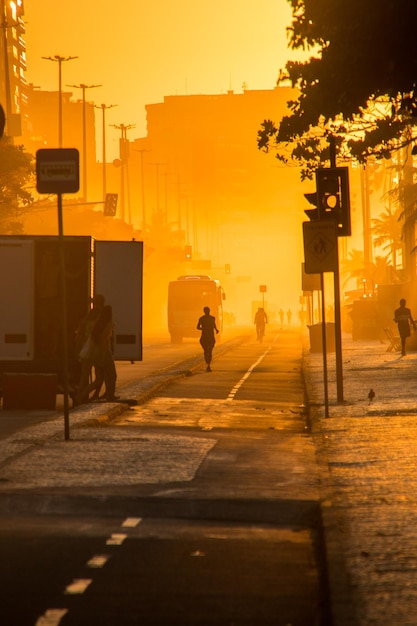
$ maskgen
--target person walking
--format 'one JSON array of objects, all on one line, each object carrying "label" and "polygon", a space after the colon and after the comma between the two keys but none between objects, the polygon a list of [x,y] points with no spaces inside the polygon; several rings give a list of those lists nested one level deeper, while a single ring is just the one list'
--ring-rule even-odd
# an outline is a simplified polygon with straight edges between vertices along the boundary
[{"label": "person walking", "polygon": [[115,391],[117,375],[114,360],[112,348],[113,327],[112,308],[110,305],[105,305],[102,309],[91,331],[91,361],[95,370],[95,380],[80,390],[79,395],[88,402],[91,391],[95,392],[92,399],[97,399],[103,383],[105,384],[105,392],[104,399],[111,402],[118,399],[115,395]]},{"label": "person walking", "polygon": [[406,301],[403,297],[400,301],[400,307],[395,310],[394,315],[394,320],[397,324],[400,337],[401,341],[401,351],[403,356],[406,355],[406,342],[407,338],[411,335],[410,323],[415,331],[415,323],[412,317],[411,311],[406,305]]},{"label": "person walking", "polygon": [[93,345],[93,361],[96,371],[95,388],[97,397],[101,387],[104,381],[105,389],[105,399],[110,402],[116,400],[115,391],[117,375],[113,354],[112,344],[113,338],[113,322],[112,307],[109,305],[105,305],[93,329],[91,334]]},{"label": "person walking", "polygon": [[105,300],[104,296],[100,294],[96,294],[92,299],[92,307],[79,325],[76,332],[76,352],[80,364],[79,381],[78,379],[77,391],[74,398],[75,403],[78,404],[88,401],[88,396],[86,392],[91,381],[93,364],[92,357],[92,347],[91,332],[105,304]]},{"label": "person walking", "polygon": [[210,314],[210,309],[207,305],[203,310],[205,314],[198,319],[197,329],[201,331],[200,343],[203,349],[205,361],[207,365],[206,371],[211,372],[212,353],[215,343],[215,333],[218,334],[219,330],[217,329],[215,317]]}]

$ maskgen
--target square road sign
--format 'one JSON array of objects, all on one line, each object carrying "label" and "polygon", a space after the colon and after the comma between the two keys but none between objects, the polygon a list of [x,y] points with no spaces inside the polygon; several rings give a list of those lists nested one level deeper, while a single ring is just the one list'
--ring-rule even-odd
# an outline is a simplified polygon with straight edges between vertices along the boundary
[{"label": "square road sign", "polygon": [[311,274],[329,272],[335,272],[337,268],[337,258],[338,250],[337,245],[336,223],[332,220],[323,220],[319,221],[303,222],[305,269],[306,274]]},{"label": "square road sign", "polygon": [[77,149],[68,149],[60,148],[58,149],[41,149],[37,151],[36,156],[37,191],[40,193],[76,193],[79,189],[79,153]]}]

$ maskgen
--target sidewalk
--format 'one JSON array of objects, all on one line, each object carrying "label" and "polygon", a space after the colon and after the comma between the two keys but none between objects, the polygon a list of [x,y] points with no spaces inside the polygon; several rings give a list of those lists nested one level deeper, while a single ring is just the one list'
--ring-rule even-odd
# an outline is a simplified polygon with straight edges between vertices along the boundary
[{"label": "sidewalk", "polygon": [[[322,506],[332,600],[337,626],[400,626],[417,624],[417,453],[415,444],[417,437],[417,353],[411,353],[402,358],[399,353],[387,352],[387,345],[374,341],[352,341],[348,335],[342,339],[344,402],[337,405],[335,365],[335,353],[328,355],[329,405],[329,418],[324,417],[323,359],[321,354],[305,354],[304,369],[314,435],[324,487]],[[370,402],[367,396],[372,387],[376,397]]]}]

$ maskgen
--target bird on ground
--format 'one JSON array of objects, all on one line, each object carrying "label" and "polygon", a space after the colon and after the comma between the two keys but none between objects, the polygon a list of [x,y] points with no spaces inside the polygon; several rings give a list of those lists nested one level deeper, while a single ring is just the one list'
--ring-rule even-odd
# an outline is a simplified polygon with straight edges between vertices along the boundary
[{"label": "bird on ground", "polygon": [[375,393],[373,389],[371,388],[368,394],[368,398],[371,403],[375,397]]}]

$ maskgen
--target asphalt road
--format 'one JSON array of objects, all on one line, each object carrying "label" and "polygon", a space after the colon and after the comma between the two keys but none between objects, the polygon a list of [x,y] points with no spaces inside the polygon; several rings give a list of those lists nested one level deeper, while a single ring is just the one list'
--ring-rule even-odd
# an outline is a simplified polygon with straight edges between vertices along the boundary
[{"label": "asphalt road", "polygon": [[[49,506],[36,515],[0,516],[0,581],[2,592],[0,623],[9,626],[89,625],[244,626],[328,626],[331,622],[327,609],[318,505],[319,493],[314,451],[305,414],[301,368],[301,344],[297,333],[269,332],[261,345],[251,338],[228,349],[215,349],[212,373],[208,373],[193,360],[199,351],[191,344],[177,348],[154,348],[158,354],[153,367],[148,358],[149,376],[169,370],[169,365],[195,367],[147,400],[102,428],[83,431],[84,439],[93,431],[94,441],[135,441],[147,447],[143,465],[136,465],[133,484],[109,485],[92,472],[92,483],[84,475],[69,491],[56,483],[44,493],[49,504],[68,495],[60,515],[52,515]],[[204,456],[193,461],[194,446],[206,444]],[[74,470],[78,464],[76,432],[72,458]],[[52,469],[45,455],[42,472],[47,473]],[[37,483],[35,463],[29,478]],[[135,387],[133,380],[129,386],[120,389],[131,392]],[[191,443],[179,454],[185,439]],[[87,508],[93,498],[96,510]]]}]

